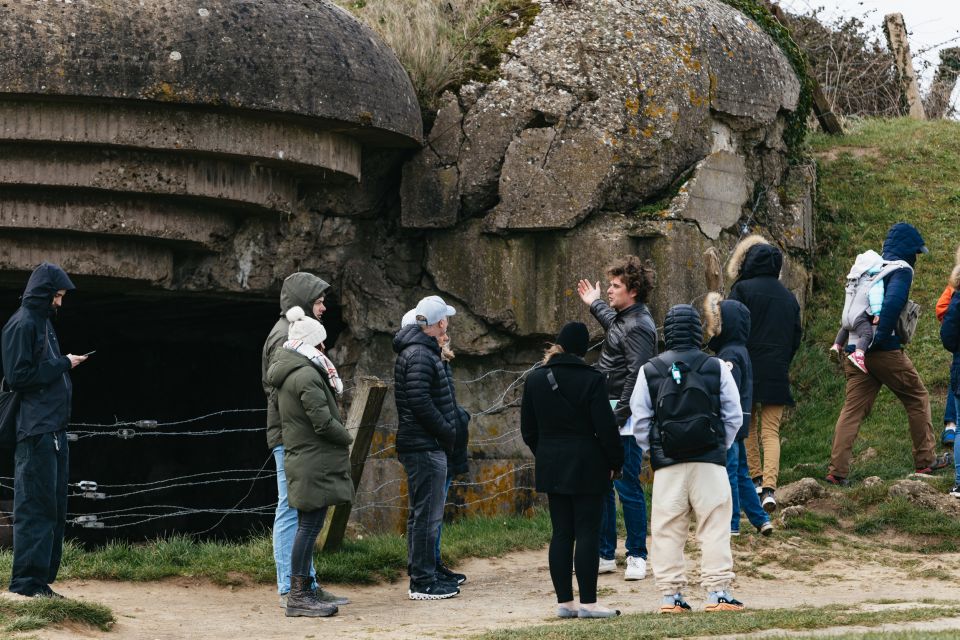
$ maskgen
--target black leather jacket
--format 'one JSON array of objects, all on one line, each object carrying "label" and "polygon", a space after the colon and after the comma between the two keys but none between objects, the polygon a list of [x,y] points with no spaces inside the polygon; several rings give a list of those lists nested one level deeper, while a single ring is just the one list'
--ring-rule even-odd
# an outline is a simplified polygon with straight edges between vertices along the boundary
[{"label": "black leather jacket", "polygon": [[602,300],[597,300],[591,304],[590,311],[605,330],[606,334],[600,357],[596,365],[597,369],[605,374],[608,398],[619,400],[614,410],[619,428],[623,427],[631,413],[629,404],[639,370],[648,360],[656,355],[657,336],[655,323],[646,305],[640,302],[618,312]]}]

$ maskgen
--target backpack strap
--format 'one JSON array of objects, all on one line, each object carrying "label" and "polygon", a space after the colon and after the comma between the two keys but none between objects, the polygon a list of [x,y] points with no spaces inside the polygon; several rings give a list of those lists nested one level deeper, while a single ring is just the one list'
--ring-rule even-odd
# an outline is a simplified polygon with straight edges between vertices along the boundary
[{"label": "backpack strap", "polygon": [[547,379],[550,384],[553,391],[559,393],[559,386],[556,380],[556,378],[552,369],[548,369],[546,375]]}]

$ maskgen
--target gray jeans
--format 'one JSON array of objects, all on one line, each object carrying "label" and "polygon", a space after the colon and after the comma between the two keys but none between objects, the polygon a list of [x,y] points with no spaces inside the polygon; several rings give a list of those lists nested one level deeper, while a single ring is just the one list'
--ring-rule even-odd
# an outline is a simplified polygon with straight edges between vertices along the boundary
[{"label": "gray jeans", "polygon": [[430,583],[436,578],[436,542],[439,526],[442,520],[445,500],[445,481],[447,473],[447,459],[444,451],[425,451],[399,454],[398,458],[407,475],[408,482],[409,512],[407,524],[408,560],[412,580],[417,583]]}]

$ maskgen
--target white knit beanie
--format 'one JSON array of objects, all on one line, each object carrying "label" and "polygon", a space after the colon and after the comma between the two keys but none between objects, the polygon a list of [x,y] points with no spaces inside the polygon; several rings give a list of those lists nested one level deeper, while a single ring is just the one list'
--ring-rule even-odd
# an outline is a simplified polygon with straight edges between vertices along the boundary
[{"label": "white knit beanie", "polygon": [[295,306],[286,312],[286,317],[290,323],[288,331],[288,339],[293,340],[300,340],[310,346],[316,347],[325,341],[327,334],[322,324],[315,319],[307,317],[302,308]]}]

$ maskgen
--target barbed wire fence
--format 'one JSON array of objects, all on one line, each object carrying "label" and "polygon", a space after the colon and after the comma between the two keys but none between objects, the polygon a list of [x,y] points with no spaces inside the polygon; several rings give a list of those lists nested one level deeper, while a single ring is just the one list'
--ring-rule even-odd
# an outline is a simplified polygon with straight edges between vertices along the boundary
[{"label": "barbed wire fence", "polygon": [[[244,504],[261,482],[276,482],[272,451],[258,468],[238,468],[218,470],[202,470],[161,479],[138,482],[100,482],[95,478],[78,480],[69,484],[67,523],[75,527],[114,531],[129,530],[169,519],[200,516],[219,517],[214,525],[190,535],[202,535],[215,530],[228,517],[263,517],[271,515],[277,507],[277,500],[252,506]],[[194,439],[265,433],[265,408],[246,409],[239,408],[220,410],[181,420],[159,421],[150,419],[118,420],[109,423],[75,422],[68,425],[68,440],[72,442],[111,439],[131,442],[155,439],[182,438]],[[527,457],[508,458],[507,466],[498,465],[496,475],[487,478],[483,472],[475,479],[453,481],[446,507],[461,510],[498,502],[518,494],[532,495],[535,490],[525,480],[532,477],[533,461]],[[486,407],[466,407],[474,419],[491,416],[519,407],[522,384],[535,365],[520,369],[495,368],[468,379],[454,378],[460,386],[488,385],[499,378],[508,378]],[[353,514],[378,510],[407,510],[406,478],[401,476],[358,491]],[[164,498],[172,492],[203,492],[211,488],[237,486],[246,493],[231,506],[200,507],[187,504],[171,504]],[[395,458],[393,436],[399,426],[394,422],[380,422],[374,426],[374,433],[382,445],[366,454],[367,461]],[[506,444],[519,437],[518,424],[500,433],[469,441],[471,453]],[[249,425],[226,427],[216,425],[217,421],[225,418],[249,420]],[[0,476],[0,487],[13,491],[13,478]],[[142,501],[139,505],[110,508],[111,502]],[[356,390],[358,378],[345,380],[345,390]],[[76,508],[79,500],[84,507],[102,504],[105,508]],[[0,522],[0,528],[13,526],[8,522]],[[393,380],[383,380],[384,384],[392,388]],[[216,423],[211,428],[201,428],[211,422]],[[356,434],[357,426],[347,427]],[[275,487],[269,490],[275,497]]]}]

